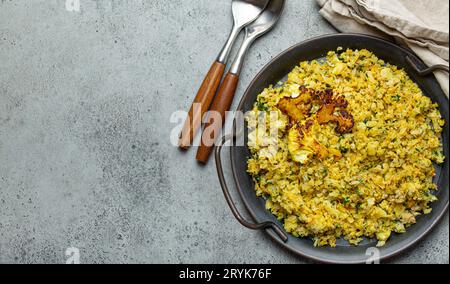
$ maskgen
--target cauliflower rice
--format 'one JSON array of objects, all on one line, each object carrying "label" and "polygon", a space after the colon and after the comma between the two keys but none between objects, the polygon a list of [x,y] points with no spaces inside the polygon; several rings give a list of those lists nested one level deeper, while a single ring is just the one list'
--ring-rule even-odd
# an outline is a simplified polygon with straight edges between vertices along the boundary
[{"label": "cauliflower rice", "polygon": [[[355,246],[365,237],[378,239],[378,246],[383,246],[393,233],[404,233],[408,227],[415,223],[418,215],[431,213],[429,204],[437,199],[433,193],[438,187],[431,181],[436,172],[433,163],[443,163],[444,158],[440,139],[444,122],[437,108],[404,71],[384,62],[367,50],[340,50],[336,52],[329,52],[326,59],[300,63],[288,76],[287,81],[279,87],[269,87],[259,95],[253,109],[246,117],[249,129],[248,144],[252,155],[248,160],[248,172],[253,178],[257,195],[266,198],[266,206],[278,219],[283,221],[286,231],[297,237],[311,237],[315,246],[336,246],[337,238],[343,238]],[[332,91],[335,102],[344,99],[342,104],[335,103],[328,114],[336,118],[318,123],[318,115],[325,105],[311,104],[306,112],[296,117],[293,101],[305,92],[318,92],[320,98],[328,93],[330,103]],[[346,129],[339,131],[337,116],[346,114],[348,124]],[[298,110],[305,106],[298,104]],[[262,123],[260,117],[267,117]],[[262,129],[260,123],[266,124]]]}]

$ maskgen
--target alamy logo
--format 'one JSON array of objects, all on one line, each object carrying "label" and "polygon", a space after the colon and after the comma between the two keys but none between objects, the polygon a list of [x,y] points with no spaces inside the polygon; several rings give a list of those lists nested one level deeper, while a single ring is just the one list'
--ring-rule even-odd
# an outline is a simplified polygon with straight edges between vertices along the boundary
[{"label": "alamy logo", "polygon": [[366,264],[380,264],[380,251],[378,248],[374,247],[371,247],[366,250],[366,256],[370,257],[368,259],[367,257]]},{"label": "alamy logo", "polygon": [[72,247],[70,247],[66,249],[65,254],[67,258],[66,260],[66,264],[80,264],[80,252],[78,248]]},{"label": "alamy logo", "polygon": [[66,10],[70,12],[79,12],[80,10],[80,0],[66,0]]}]

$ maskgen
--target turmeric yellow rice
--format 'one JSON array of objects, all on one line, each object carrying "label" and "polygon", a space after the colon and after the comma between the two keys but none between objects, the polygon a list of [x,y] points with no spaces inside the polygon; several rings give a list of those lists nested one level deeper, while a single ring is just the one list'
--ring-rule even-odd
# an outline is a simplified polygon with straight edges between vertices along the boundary
[{"label": "turmeric yellow rice", "polygon": [[276,87],[270,86],[259,95],[253,109],[246,116],[249,129],[248,146],[252,154],[248,159],[248,173],[254,178],[256,194],[266,198],[266,208],[284,223],[286,231],[297,237],[311,237],[315,246],[336,246],[337,238],[343,238],[355,246],[365,237],[378,239],[378,246],[383,246],[393,233],[403,233],[415,222],[418,215],[431,213],[430,203],[437,199],[433,193],[438,187],[431,181],[436,172],[433,163],[440,164],[444,159],[440,137],[444,123],[437,107],[402,70],[381,60],[367,50],[349,50],[330,51],[324,59],[300,63],[288,76],[288,80]]}]

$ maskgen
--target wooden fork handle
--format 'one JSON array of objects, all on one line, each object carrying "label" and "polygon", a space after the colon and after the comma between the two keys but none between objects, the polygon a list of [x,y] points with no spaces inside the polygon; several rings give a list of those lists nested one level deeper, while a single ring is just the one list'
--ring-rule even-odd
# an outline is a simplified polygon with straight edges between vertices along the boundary
[{"label": "wooden fork handle", "polygon": [[204,80],[199,90],[189,111],[189,115],[185,122],[184,126],[181,132],[179,142],[179,148],[186,149],[190,147],[194,138],[194,137],[201,125],[204,113],[208,110],[210,106],[225,70],[225,64],[215,61],[211,67]]},{"label": "wooden fork handle", "polygon": [[196,158],[200,163],[206,164],[211,153],[214,147],[215,141],[218,139],[225,121],[225,114],[230,108],[235,94],[239,79],[238,75],[228,73],[221,85],[216,97],[213,102],[210,111],[209,121],[205,126],[201,139],[201,144],[198,150]]}]

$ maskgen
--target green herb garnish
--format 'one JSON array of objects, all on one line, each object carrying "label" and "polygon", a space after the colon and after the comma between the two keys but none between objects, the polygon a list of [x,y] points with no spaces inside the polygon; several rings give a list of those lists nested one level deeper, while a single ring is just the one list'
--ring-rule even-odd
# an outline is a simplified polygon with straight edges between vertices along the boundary
[{"label": "green herb garnish", "polygon": [[401,99],[400,95],[396,95],[391,97],[392,100],[397,102],[400,101],[400,97]]},{"label": "green herb garnish", "polygon": [[350,203],[350,198],[349,197],[345,197],[343,201],[343,204],[346,205]]},{"label": "green herb garnish", "polygon": [[344,154],[348,152],[350,150],[348,148],[341,146],[339,150],[340,150],[340,152]]},{"label": "green herb garnish", "polygon": [[258,102],[257,100],[256,105],[259,111],[267,111],[268,109],[267,105],[263,103],[262,104],[259,100]]}]

